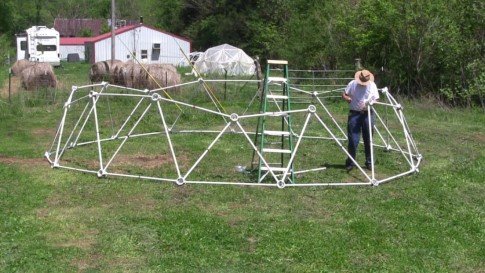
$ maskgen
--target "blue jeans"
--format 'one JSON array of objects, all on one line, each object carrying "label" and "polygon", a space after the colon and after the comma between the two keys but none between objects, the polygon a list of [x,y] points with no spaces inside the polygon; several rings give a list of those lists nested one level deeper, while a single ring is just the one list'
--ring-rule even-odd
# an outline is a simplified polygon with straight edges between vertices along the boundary
[{"label": "blue jeans", "polygon": [[[364,145],[365,155],[365,164],[370,165],[372,161],[371,160],[370,134],[369,128],[368,111],[360,112],[354,111],[350,111],[348,118],[348,151],[351,157],[355,160],[361,132],[362,132]],[[346,166],[350,166],[355,165],[348,157],[346,161]],[[373,128],[374,124],[375,117],[373,113],[371,115],[371,128]]]}]

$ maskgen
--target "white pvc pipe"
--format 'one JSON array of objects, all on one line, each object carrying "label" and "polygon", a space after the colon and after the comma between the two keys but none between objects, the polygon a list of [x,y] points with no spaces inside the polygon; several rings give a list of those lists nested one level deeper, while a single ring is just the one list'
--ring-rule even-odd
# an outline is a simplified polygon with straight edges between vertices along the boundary
[{"label": "white pvc pipe", "polygon": [[170,179],[147,176],[139,175],[134,175],[115,173],[108,172],[104,175],[111,176],[125,177],[132,178],[145,179],[150,180],[168,182],[175,182],[178,180],[174,179]]},{"label": "white pvc pipe", "polygon": [[173,160],[174,160],[174,162],[178,176],[179,177],[181,177],[181,175],[179,167],[173,146],[167,126],[162,109],[159,101],[157,101],[157,105],[158,109],[162,122],[169,146]]},{"label": "white pvc pipe", "polygon": [[[93,111],[94,107],[94,105],[93,105],[87,115],[85,120],[84,120],[83,124],[80,129],[76,137],[76,138],[73,143],[73,147],[76,146],[81,134],[83,131]],[[87,105],[89,105],[90,102],[89,101]]]},{"label": "white pvc pipe", "polygon": [[124,128],[131,118],[141,104],[145,98],[141,98],[138,102],[135,107],[131,112],[127,118],[117,132],[113,137],[114,138],[118,137],[120,133]]},{"label": "white pvc pipe", "polygon": [[355,160],[355,159],[351,157],[347,150],[340,142],[331,131],[327,126],[316,113],[313,113],[317,119],[320,123],[327,131],[337,143],[338,145],[341,149],[348,157],[361,172],[371,183],[372,181],[372,179],[367,174],[360,166]]},{"label": "white pvc pipe", "polygon": [[187,178],[194,169],[200,162],[205,156],[209,151],[215,144],[224,133],[230,125],[230,123],[227,123],[225,127],[223,129],[211,143],[208,147],[203,153],[197,160],[185,175],[183,176],[184,180]]},{"label": "white pvc pipe", "polygon": [[97,97],[95,96],[92,97],[93,101],[93,104],[95,124],[96,134],[98,150],[99,158],[100,170],[103,170],[103,166],[102,149],[100,138],[99,128],[99,124],[98,120],[96,102],[97,104]]},{"label": "white pvc pipe", "polygon": [[[268,172],[271,173],[271,174],[276,182],[278,182],[278,180],[275,174],[272,170],[271,168],[257,148],[240,123],[237,120],[237,124],[243,133],[247,140],[250,144],[253,149],[257,154],[259,156],[259,160],[261,160],[265,166],[267,169],[268,167]],[[257,181],[260,182],[262,181]]]},{"label": "white pvc pipe", "polygon": [[259,183],[255,183],[235,182],[230,182],[210,181],[185,181],[185,183],[190,184],[202,184],[221,185],[228,185],[247,186],[257,186],[274,187],[278,186],[275,184]]},{"label": "white pvc pipe", "polygon": [[311,116],[311,113],[308,113],[301,132],[301,136],[299,137],[288,162],[288,166],[287,166],[282,179],[281,181],[285,181],[288,174],[289,170],[292,166],[292,164],[299,146],[301,142],[303,136],[305,132]]},{"label": "white pvc pipe", "polygon": [[59,157],[60,147],[62,139],[62,137],[65,121],[67,113],[68,107],[65,107],[64,110],[63,117],[62,117],[59,137],[56,150],[55,161],[54,159],[55,164],[58,164],[59,162]]},{"label": "white pvc pipe", "polygon": [[293,172],[295,174],[308,173],[306,172],[320,171],[328,169],[325,167],[319,167],[321,168],[316,168],[304,170]]},{"label": "white pvc pipe", "polygon": [[107,169],[116,156],[129,138],[131,133],[133,132],[144,117],[148,111],[151,107],[152,104],[149,104],[146,108],[142,114],[137,120],[128,133],[126,138],[124,138],[112,156],[104,167],[103,171],[106,172]]},{"label": "white pvc pipe", "polygon": [[369,186],[373,184],[369,182],[354,182],[344,183],[338,182],[340,183],[312,183],[292,184],[285,185],[288,187],[302,187],[321,186]]},{"label": "white pvc pipe", "polygon": [[371,173],[372,181],[375,181],[374,159],[373,137],[372,128],[373,128],[372,121],[372,116],[371,112],[372,108],[369,104],[367,107],[368,122],[369,138],[370,136],[369,142],[370,140],[371,164]]},{"label": "white pvc pipe", "polygon": [[86,104],[86,105],[79,118],[75,124],[75,125],[72,130],[59,156],[59,158],[62,157],[63,154],[73,135],[85,113],[89,105],[90,104]]},{"label": "white pvc pipe", "polygon": [[160,99],[167,102],[171,102],[177,104],[178,104],[189,107],[191,108],[200,110],[206,112],[221,116],[226,118],[230,118],[230,115],[228,114],[223,114],[225,113],[215,111],[201,107],[186,103],[183,102],[170,99],[167,99],[163,97],[160,98]]},{"label": "white pvc pipe", "polygon": [[260,117],[269,116],[271,117],[276,116],[286,116],[293,113],[298,113],[307,112],[308,110],[306,107],[305,109],[293,110],[277,112],[268,112],[256,114],[254,114],[239,116],[239,119],[243,119]]},{"label": "white pvc pipe", "polygon": [[394,142],[394,143],[397,147],[403,156],[408,162],[411,166],[411,162],[408,159],[404,152],[397,141],[394,137],[392,133],[391,133],[389,129],[384,123],[379,114],[376,111],[376,115],[383,126],[388,134]]},{"label": "white pvc pipe", "polygon": [[337,127],[339,129],[343,136],[345,136],[344,139],[347,139],[347,135],[346,134],[343,130],[339,125],[335,119],[328,110],[327,108],[320,99],[319,97],[316,97],[319,103],[333,122]]}]

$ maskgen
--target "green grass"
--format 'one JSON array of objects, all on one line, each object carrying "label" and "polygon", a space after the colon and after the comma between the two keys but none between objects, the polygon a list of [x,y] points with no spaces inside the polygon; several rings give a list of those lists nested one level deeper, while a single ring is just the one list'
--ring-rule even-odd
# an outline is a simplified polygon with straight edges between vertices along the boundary
[{"label": "green grass", "polygon": [[[424,160],[418,174],[405,177],[377,187],[315,188],[286,189],[227,186],[187,185],[180,187],[171,184],[132,179],[110,178],[99,179],[94,175],[51,168],[41,157],[51,143],[62,112],[61,106],[68,89],[58,90],[54,102],[39,94],[17,94],[11,107],[0,103],[0,254],[0,272],[483,272],[485,252],[484,223],[485,116],[482,110],[470,109],[444,109],[427,102],[404,101],[405,113]],[[183,153],[188,157],[192,151],[203,150],[210,138],[197,141],[178,135]],[[126,154],[140,150],[150,155],[150,149],[158,148],[156,138],[126,145]],[[62,69],[74,72],[57,75],[68,84],[78,84],[74,75],[84,73],[87,67],[66,66]],[[235,179],[238,173],[223,174],[215,167],[212,174],[203,172],[195,174],[203,178],[220,175],[224,179]],[[158,174],[160,169],[131,165],[132,170]],[[197,115],[187,114],[185,122],[200,124],[206,121]],[[224,154],[231,138],[229,134],[217,151]],[[93,152],[87,149],[71,158],[81,160]],[[340,170],[328,170],[336,178],[347,179]],[[381,162],[384,171],[391,171],[395,166],[388,162]],[[239,160],[228,159],[227,165],[232,168]],[[151,124],[146,122],[139,129],[152,129]],[[209,161],[219,163],[217,156]],[[108,126],[105,135],[112,134]],[[113,99],[111,107],[117,106]],[[181,97],[191,95],[180,93]]]}]

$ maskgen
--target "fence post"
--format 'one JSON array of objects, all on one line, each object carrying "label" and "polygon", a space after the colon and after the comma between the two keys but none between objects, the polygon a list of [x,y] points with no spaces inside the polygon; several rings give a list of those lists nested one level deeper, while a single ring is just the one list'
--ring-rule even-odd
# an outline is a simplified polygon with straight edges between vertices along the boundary
[{"label": "fence post", "polygon": [[361,60],[360,58],[356,58],[355,61],[355,68],[356,70],[360,70],[362,69]]},{"label": "fence post", "polygon": [[9,74],[8,72],[9,77],[8,86],[8,91],[9,103],[11,103],[11,78],[12,72],[10,67],[9,70]]}]

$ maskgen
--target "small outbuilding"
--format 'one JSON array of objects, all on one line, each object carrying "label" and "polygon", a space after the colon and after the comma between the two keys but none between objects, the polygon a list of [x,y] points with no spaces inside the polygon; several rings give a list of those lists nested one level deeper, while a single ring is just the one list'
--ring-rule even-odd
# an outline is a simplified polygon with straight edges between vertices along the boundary
[{"label": "small outbuilding", "polygon": [[93,37],[61,37],[60,40],[60,58],[62,61],[66,61],[70,53],[71,54],[76,54],[78,55],[80,60],[84,60],[86,59],[85,52],[85,43],[90,41],[93,40]]}]

